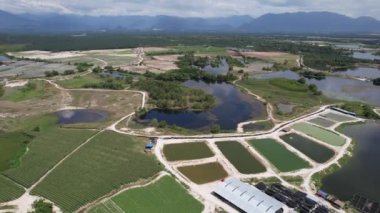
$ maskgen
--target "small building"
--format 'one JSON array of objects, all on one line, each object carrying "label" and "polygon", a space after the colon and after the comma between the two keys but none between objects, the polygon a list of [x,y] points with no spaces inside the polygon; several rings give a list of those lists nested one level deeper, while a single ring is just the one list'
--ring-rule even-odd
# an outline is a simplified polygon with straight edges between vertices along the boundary
[{"label": "small building", "polygon": [[315,194],[318,196],[325,199],[330,195],[328,193],[321,190],[320,190]]},{"label": "small building", "polygon": [[285,204],[282,203],[271,197],[253,186],[243,182],[236,178],[230,178],[219,184],[214,191],[215,195],[236,209],[242,212],[253,213],[278,213],[287,212],[288,210]]}]

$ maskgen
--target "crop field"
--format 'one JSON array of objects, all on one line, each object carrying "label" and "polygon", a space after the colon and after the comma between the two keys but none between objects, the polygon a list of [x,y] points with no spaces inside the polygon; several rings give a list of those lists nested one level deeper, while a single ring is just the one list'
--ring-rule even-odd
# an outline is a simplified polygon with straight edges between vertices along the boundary
[{"label": "crop field", "polygon": [[13,132],[11,133],[0,133],[0,172],[11,168],[17,166],[19,162],[19,158],[26,152],[26,148],[27,144],[32,138],[32,136],[18,132]]},{"label": "crop field", "polygon": [[200,202],[191,196],[182,185],[169,176],[164,176],[156,182],[145,187],[130,189],[117,196],[112,198],[111,202],[115,204],[117,208],[110,209],[111,206],[108,200],[104,206],[101,204],[90,211],[90,213],[99,213],[103,212],[112,213],[120,209],[124,212],[128,213],[143,212],[172,213],[178,213],[180,208],[180,212],[191,213],[202,212],[203,206]]},{"label": "crop field", "polygon": [[65,64],[59,63],[47,63],[43,62],[25,61],[15,61],[15,62],[5,66],[0,66],[0,77],[4,77],[17,76],[21,78],[25,78],[44,77],[46,71],[52,71],[54,70],[60,72],[58,73],[62,73],[67,70],[76,70],[76,67],[72,65]]},{"label": "crop field", "polygon": [[180,172],[193,182],[197,184],[203,184],[207,183],[212,182],[226,178],[228,174],[221,165],[217,162],[212,162],[214,163],[209,163],[197,165],[186,166],[177,168]]},{"label": "crop field", "polygon": [[321,117],[319,117],[309,120],[308,121],[308,122],[319,125],[320,126],[328,128],[329,127],[333,126],[335,123],[336,125],[336,123],[330,120],[325,119]]},{"label": "crop field", "polygon": [[284,146],[279,143],[273,139],[258,139],[249,141],[252,146],[260,153],[272,163],[279,171],[283,172],[287,172],[306,168],[310,167],[309,163],[296,155],[296,154],[290,151]]},{"label": "crop field", "polygon": [[193,160],[196,159],[206,158],[214,156],[213,152],[210,149],[207,145],[206,142],[196,142],[194,143],[169,144],[164,146],[163,151],[165,156],[168,161]]},{"label": "crop field", "polygon": [[345,122],[355,120],[352,117],[346,116],[342,114],[332,113],[327,113],[323,115],[322,116],[327,118],[331,120],[332,120],[339,122]]},{"label": "crop field", "polygon": [[137,138],[119,134],[112,132],[103,132],[81,148],[75,153],[67,159],[54,170],[39,184],[33,189],[32,193],[43,196],[52,201],[60,207],[66,212],[73,212],[87,203],[93,201],[102,196],[127,184],[133,183],[139,180],[148,178],[159,172],[162,168],[154,156],[144,153],[144,141]]},{"label": "crop field", "polygon": [[220,150],[223,154],[240,173],[247,174],[254,174],[264,172],[266,171],[266,169],[244,146],[237,142],[233,141],[227,141],[223,142],[217,142],[216,144]]},{"label": "crop field", "polygon": [[46,130],[42,130],[28,145],[28,151],[22,158],[19,166],[15,168],[12,168],[3,172],[4,175],[26,187],[30,187],[32,185],[52,167],[60,160],[63,158],[92,135],[95,131],[85,130],[66,129],[55,127],[51,127]]},{"label": "crop field", "polygon": [[341,146],[345,144],[345,139],[339,135],[335,133],[325,129],[309,124],[305,123],[304,123],[298,123],[294,125],[293,126],[294,129],[310,136],[328,144],[335,146]]},{"label": "crop field", "polygon": [[334,156],[334,151],[307,138],[303,137],[300,135],[293,133],[281,136],[281,139],[310,158],[316,162],[320,163],[324,163],[326,162]]},{"label": "crop field", "polygon": [[0,203],[10,201],[15,199],[21,196],[25,191],[25,190],[11,181],[0,175]]}]

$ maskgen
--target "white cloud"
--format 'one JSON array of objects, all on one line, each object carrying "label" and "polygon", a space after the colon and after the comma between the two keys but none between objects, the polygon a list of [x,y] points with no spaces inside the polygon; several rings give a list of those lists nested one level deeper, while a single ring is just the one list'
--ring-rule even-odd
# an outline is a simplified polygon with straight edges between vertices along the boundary
[{"label": "white cloud", "polygon": [[362,16],[371,16],[380,19],[380,0],[276,0],[192,0],[188,1],[184,0],[0,0],[0,9],[16,13],[56,13],[71,14],[94,15],[162,15],[185,16],[210,17],[236,15],[249,15],[255,17],[268,13],[276,13],[302,11],[327,11],[340,13],[355,17]]}]

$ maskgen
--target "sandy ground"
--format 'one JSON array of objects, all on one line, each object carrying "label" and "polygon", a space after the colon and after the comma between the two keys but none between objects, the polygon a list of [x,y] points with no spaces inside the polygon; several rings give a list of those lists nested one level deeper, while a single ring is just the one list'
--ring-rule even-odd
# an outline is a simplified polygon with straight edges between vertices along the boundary
[{"label": "sandy ground", "polygon": [[260,58],[264,58],[277,57],[286,55],[289,53],[279,52],[258,52],[254,51],[252,52],[241,52],[241,55],[248,57]]},{"label": "sandy ground", "polygon": [[9,53],[7,54],[12,55],[18,57],[23,57],[31,59],[40,59],[45,60],[60,59],[74,57],[82,56],[85,55],[77,51],[67,51],[54,53],[49,51],[41,51],[35,50],[33,51],[28,51],[13,53]]},{"label": "sandy ground", "polygon": [[16,80],[12,81],[6,81],[5,87],[11,87],[9,88],[18,87],[22,87],[26,85],[29,81],[27,80]]}]

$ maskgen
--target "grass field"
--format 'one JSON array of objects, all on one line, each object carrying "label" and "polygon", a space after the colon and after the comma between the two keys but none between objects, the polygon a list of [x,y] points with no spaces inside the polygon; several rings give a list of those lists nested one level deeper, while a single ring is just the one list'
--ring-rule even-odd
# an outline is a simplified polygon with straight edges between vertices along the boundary
[{"label": "grass field", "polygon": [[282,172],[287,172],[301,169],[310,167],[309,163],[296,155],[296,154],[286,149],[286,147],[277,142],[273,139],[258,139],[249,141],[252,146],[260,153],[272,163],[276,168]]},{"label": "grass field", "polygon": [[103,82],[103,79],[102,79],[98,76],[94,74],[87,74],[89,75],[82,76],[78,76],[71,79],[59,81],[57,81],[58,84],[63,87],[68,89],[72,89],[81,88],[85,85],[91,83],[98,83]]},{"label": "grass field", "polygon": [[334,126],[332,125],[336,124],[335,122],[325,119],[321,117],[319,117],[309,120],[308,121],[308,122],[319,125],[320,126],[328,128],[329,127]]},{"label": "grass field", "polygon": [[19,163],[20,158],[26,151],[27,143],[29,143],[32,138],[32,136],[20,132],[2,133],[0,131],[0,172],[9,169],[18,165]]},{"label": "grass field", "polygon": [[281,139],[298,150],[303,153],[311,159],[319,163],[323,163],[327,161],[333,157],[334,155],[334,151],[307,138],[303,137],[300,135],[293,133],[281,136]]},{"label": "grass field", "polygon": [[91,210],[90,213],[98,213],[102,212],[113,213],[119,208],[127,213],[144,212],[169,213],[178,213],[176,212],[191,213],[202,212],[203,206],[199,201],[195,199],[188,193],[184,187],[169,176],[164,176],[156,182],[145,187],[130,189],[115,197],[110,201],[117,205],[117,208],[111,209],[105,205],[111,206],[108,200],[104,205],[100,205]]},{"label": "grass field", "polygon": [[294,109],[292,113],[286,114],[277,111],[276,116],[281,118],[285,116],[285,117],[294,116],[301,114],[307,110],[317,106],[332,102],[324,96],[316,96],[311,93],[308,89],[307,85],[301,84],[296,81],[287,79],[280,78],[268,79],[256,79],[252,78],[239,81],[238,84],[249,90],[253,93],[258,95],[262,97],[273,105],[277,105],[283,103],[291,103],[297,106]]},{"label": "grass field", "polygon": [[305,123],[298,123],[294,125],[293,126],[294,129],[310,136],[328,144],[335,146],[341,146],[345,144],[345,139],[337,134],[328,130],[309,124]]},{"label": "grass field", "polygon": [[73,212],[85,204],[94,200],[114,190],[120,189],[121,186],[135,182],[139,180],[148,178],[159,172],[162,168],[153,155],[144,153],[144,140],[111,132],[104,132],[97,136],[90,142],[84,146],[66,160],[48,175],[31,193],[40,195],[52,201],[60,207],[66,212]]},{"label": "grass field", "polygon": [[10,201],[15,199],[21,196],[25,191],[25,190],[3,176],[0,175],[0,203]]},{"label": "grass field", "polygon": [[226,142],[221,142],[215,143],[223,154],[240,173],[247,174],[252,174],[264,172],[266,171],[266,169],[244,146],[237,142],[233,141],[224,141]]},{"label": "grass field", "polygon": [[214,156],[213,152],[210,149],[205,142],[196,142],[194,143],[169,144],[164,146],[163,151],[165,156],[168,161],[190,160],[197,159],[205,158]]},{"label": "grass field", "polygon": [[47,98],[53,95],[56,91],[55,89],[50,86],[47,82],[43,81],[30,81],[27,85],[20,88],[6,88],[5,93],[3,97],[1,97],[1,100],[5,100],[14,102],[18,102],[33,99],[42,99]]},{"label": "grass field", "polygon": [[4,171],[3,174],[24,186],[29,187],[34,183],[61,159],[81,144],[94,133],[94,131],[86,130],[65,129],[56,127],[52,123],[51,126],[46,129],[40,129],[40,132],[36,132],[36,136],[28,145],[28,151],[22,158],[18,167]]},{"label": "grass field", "polygon": [[179,171],[193,182],[197,184],[203,184],[207,183],[212,182],[226,178],[228,174],[221,165],[217,162],[212,162],[214,163],[209,163],[197,165],[178,167]]}]

